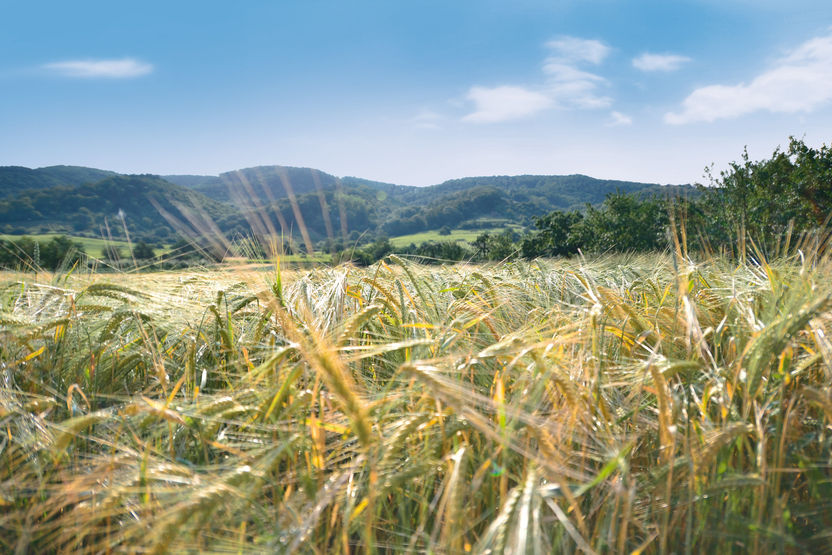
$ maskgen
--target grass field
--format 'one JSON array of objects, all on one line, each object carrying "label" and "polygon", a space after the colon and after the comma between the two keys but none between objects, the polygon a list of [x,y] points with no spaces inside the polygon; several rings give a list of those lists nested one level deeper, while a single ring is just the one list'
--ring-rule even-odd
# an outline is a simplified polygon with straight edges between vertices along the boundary
[{"label": "grass field", "polygon": [[418,245],[424,242],[460,241],[473,242],[483,231],[473,230],[452,230],[450,235],[440,235],[438,230],[434,230],[425,232],[390,238],[390,243],[395,247],[404,247],[408,246],[412,243]]},{"label": "grass field", "polygon": [[278,274],[262,268],[116,275],[4,275],[0,298],[0,548],[4,552],[214,551],[232,552],[633,553],[818,552],[828,548],[832,526],[832,343],[830,258],[805,249],[797,255],[763,264],[688,260],[667,255],[609,257],[587,260],[423,267],[392,257],[371,268],[334,267]]},{"label": "grass field", "polygon": [[[418,245],[424,242],[463,241],[470,243],[474,241],[478,236],[484,233],[497,234],[501,233],[506,228],[488,228],[490,229],[468,230],[452,230],[450,235],[441,235],[438,230],[435,230],[390,238],[390,243],[395,247],[404,247],[408,246],[412,243]],[[516,229],[516,226],[509,226]]]}]

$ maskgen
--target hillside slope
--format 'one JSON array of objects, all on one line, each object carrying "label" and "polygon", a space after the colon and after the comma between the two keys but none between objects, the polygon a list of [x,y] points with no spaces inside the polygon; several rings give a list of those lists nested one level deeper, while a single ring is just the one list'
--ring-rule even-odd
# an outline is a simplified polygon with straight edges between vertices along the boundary
[{"label": "hillside slope", "polygon": [[225,232],[243,232],[247,229],[240,211],[152,175],[114,175],[98,182],[74,187],[65,185],[43,189],[30,189],[15,197],[0,200],[0,222],[4,228],[11,227],[13,231],[35,232],[40,231],[59,231],[73,233],[111,234],[115,237],[123,236],[121,218],[133,237],[159,241],[176,238],[177,228],[170,221],[181,222],[187,226],[193,214],[204,215]]},{"label": "hillside slope", "polygon": [[85,167],[60,165],[34,169],[18,166],[0,166],[0,198],[12,196],[29,189],[44,189],[57,186],[78,186],[83,184],[96,182],[116,174],[115,172]]},{"label": "hillside slope", "polygon": [[352,177],[339,178],[316,169],[281,166],[261,166],[226,172],[218,176],[184,175],[138,175],[126,176],[92,168],[57,166],[35,169],[11,166],[0,168],[0,231],[7,233],[65,232],[99,236],[104,225],[113,223],[121,210],[132,234],[158,242],[171,241],[181,231],[159,212],[159,207],[177,221],[188,222],[188,215],[179,212],[184,205],[209,218],[215,228],[228,235],[271,232],[300,238],[304,230],[312,242],[330,237],[369,236],[381,233],[393,237],[445,228],[479,229],[498,222],[531,228],[535,218],[556,210],[582,209],[588,204],[597,204],[616,191],[648,195],[695,195],[695,190],[688,186],[662,186],[658,184],[596,179],[582,175],[555,176],[539,175],[468,177],[425,187],[404,186]]}]

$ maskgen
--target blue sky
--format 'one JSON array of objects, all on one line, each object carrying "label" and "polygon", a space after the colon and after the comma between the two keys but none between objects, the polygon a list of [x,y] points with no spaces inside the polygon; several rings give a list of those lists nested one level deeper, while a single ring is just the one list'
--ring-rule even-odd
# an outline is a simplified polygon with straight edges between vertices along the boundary
[{"label": "blue sky", "polygon": [[582,173],[598,177],[674,183],[701,181],[705,165],[723,168],[747,146],[752,158],[766,157],[793,134],[814,145],[830,142],[832,126],[832,5],[823,1],[717,0],[640,2],[619,0],[338,1],[154,2],[15,2],[0,0],[0,165],[84,165],[125,172],[210,174],[259,164],[309,165],[340,176],[351,175],[403,184],[426,185],[461,176],[528,173],[557,174]]}]

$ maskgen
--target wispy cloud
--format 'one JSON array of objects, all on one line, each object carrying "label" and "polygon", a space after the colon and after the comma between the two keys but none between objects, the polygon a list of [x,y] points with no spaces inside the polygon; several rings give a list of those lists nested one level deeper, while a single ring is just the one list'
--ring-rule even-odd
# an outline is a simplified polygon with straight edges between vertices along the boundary
[{"label": "wispy cloud", "polygon": [[41,67],[46,70],[62,76],[76,78],[99,78],[120,79],[140,77],[151,73],[154,68],[152,64],[132,58],[123,58],[121,59],[91,59],[62,61],[45,64]]},{"label": "wispy cloud", "polygon": [[438,113],[428,109],[423,109],[415,116],[410,119],[410,121],[416,128],[427,129],[436,129],[440,127],[439,124],[443,117]]},{"label": "wispy cloud", "polygon": [[474,104],[474,111],[464,117],[463,121],[482,123],[503,122],[527,117],[550,108],[573,109],[593,109],[609,107],[613,99],[598,93],[599,87],[607,84],[606,79],[594,73],[581,69],[581,65],[599,65],[612,50],[601,41],[569,37],[560,37],[545,44],[549,52],[542,65],[543,82],[535,86],[521,85],[506,85],[494,87],[473,86],[466,97]]},{"label": "wispy cloud", "polygon": [[594,109],[609,107],[612,103],[612,98],[598,94],[598,88],[607,84],[607,80],[599,75],[579,68],[581,64],[599,65],[612,51],[608,46],[597,40],[582,39],[574,37],[561,37],[546,44],[551,53],[544,62],[543,71],[547,80],[547,92],[558,106],[564,108]]},{"label": "wispy cloud", "polygon": [[479,123],[494,123],[518,119],[530,116],[552,106],[552,99],[542,93],[516,86],[500,86],[491,88],[474,86],[470,89],[467,98],[473,102],[475,107],[474,111],[464,117],[463,121]]},{"label": "wispy cloud", "polygon": [[642,71],[649,72],[654,72],[658,71],[667,72],[678,70],[684,64],[691,61],[691,58],[684,56],[672,54],[658,54],[644,53],[633,59],[632,63],[634,67]]},{"label": "wispy cloud", "polygon": [[683,124],[695,122],[710,122],[725,118],[733,118],[758,111],[767,111],[775,113],[786,113],[809,112],[832,100],[832,35],[812,39],[804,43],[747,84],[725,85],[710,85],[695,90],[683,101],[681,111],[664,115],[665,122],[672,124]]},{"label": "wispy cloud", "polygon": [[630,126],[633,122],[632,117],[617,111],[612,111],[610,114],[610,119],[607,125],[611,127],[622,126]]},{"label": "wispy cloud", "polygon": [[563,36],[547,42],[546,46],[553,51],[556,52],[559,59],[575,63],[586,62],[596,65],[600,63],[607,57],[611,50],[608,46],[597,40],[576,38],[578,37]]}]

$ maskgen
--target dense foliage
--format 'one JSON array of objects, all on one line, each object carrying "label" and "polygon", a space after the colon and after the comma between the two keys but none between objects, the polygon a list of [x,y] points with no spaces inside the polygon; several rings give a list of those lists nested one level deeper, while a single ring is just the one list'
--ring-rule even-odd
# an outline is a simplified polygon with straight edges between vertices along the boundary
[{"label": "dense foliage", "polygon": [[786,151],[776,150],[770,158],[752,162],[745,152],[740,162],[735,162],[705,189],[708,194],[690,208],[690,220],[694,227],[701,230],[702,241],[721,247],[732,247],[738,238],[754,241],[759,249],[769,253],[776,252],[782,245],[787,236],[799,235],[825,225],[832,214],[832,148],[825,145],[817,149],[809,147],[802,141],[792,138]]},{"label": "dense foliage", "polygon": [[736,256],[749,252],[774,255],[787,249],[787,244],[826,225],[832,213],[832,148],[825,146],[815,149],[792,137],[787,151],[776,150],[771,158],[752,162],[746,153],[740,162],[733,163],[706,187],[700,187],[699,194],[693,198],[665,197],[640,197],[619,192],[608,196],[600,206],[587,205],[583,213],[556,211],[535,220],[537,231],[524,239],[521,250],[525,256],[564,256],[584,252],[626,251],[643,252],[662,249],[672,244],[672,234],[683,235],[684,248],[701,251],[717,251]]},{"label": "dense foliage", "polygon": [[574,211],[566,213],[557,211],[536,220],[538,232],[523,239],[522,252],[526,257],[547,256],[569,256],[579,251],[588,252],[625,251],[646,252],[667,247],[668,201],[652,198],[641,199],[633,195],[617,193],[608,196],[599,208],[587,205],[584,213]]}]

